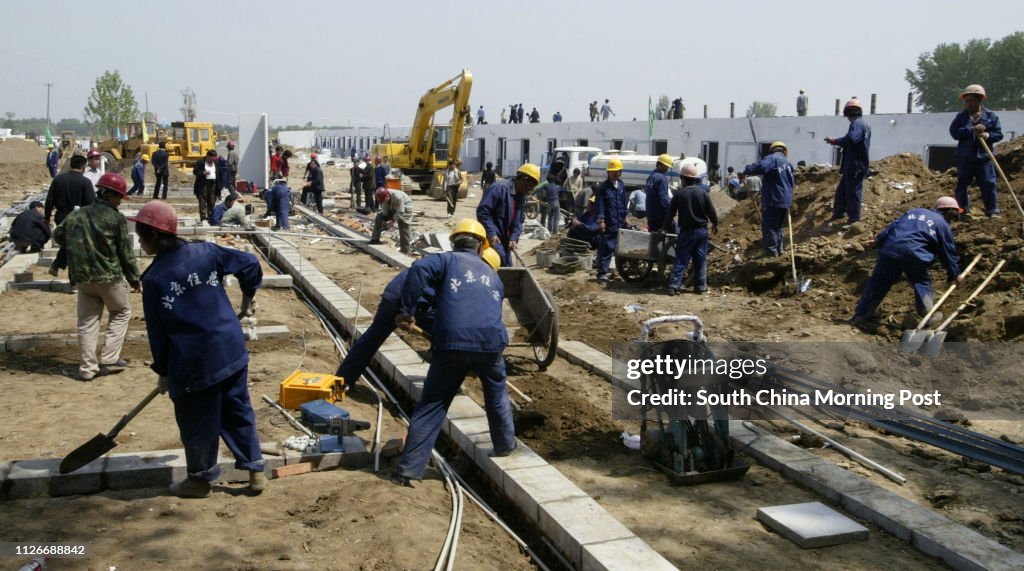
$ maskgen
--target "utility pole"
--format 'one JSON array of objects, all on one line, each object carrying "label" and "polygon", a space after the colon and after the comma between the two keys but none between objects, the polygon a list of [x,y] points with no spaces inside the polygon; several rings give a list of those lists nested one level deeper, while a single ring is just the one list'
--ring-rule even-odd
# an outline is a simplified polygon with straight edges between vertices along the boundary
[{"label": "utility pole", "polygon": [[50,111],[51,93],[51,89],[54,84],[52,82],[48,82],[44,84],[47,88],[47,113],[46,118],[47,130],[47,134],[51,134],[50,123]]}]

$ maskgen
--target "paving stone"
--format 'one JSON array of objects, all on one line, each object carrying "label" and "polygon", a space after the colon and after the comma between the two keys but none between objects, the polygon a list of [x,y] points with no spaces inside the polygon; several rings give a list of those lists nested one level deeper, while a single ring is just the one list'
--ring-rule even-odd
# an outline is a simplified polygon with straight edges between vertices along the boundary
[{"label": "paving stone", "polygon": [[519,440],[518,447],[514,453],[505,457],[490,457],[491,449],[478,449],[479,454],[475,459],[486,475],[497,485],[504,489],[505,472],[523,468],[529,468],[548,465],[546,461],[523,443]]},{"label": "paving stone", "polygon": [[168,486],[171,482],[183,479],[188,475],[184,453],[182,449],[145,452],[141,454],[118,454],[109,456],[104,471],[104,476],[107,488],[114,490],[159,487]]},{"label": "paving stone", "polygon": [[863,541],[868,538],[869,532],[867,528],[819,502],[804,503],[758,508],[757,519],[801,547],[807,549]]},{"label": "paving stone", "polygon": [[1024,555],[983,536],[975,531],[953,522],[946,524],[914,530],[911,543],[922,552],[939,558],[954,569],[963,570],[1008,570],[1017,570],[1024,569]]},{"label": "paving stone", "polygon": [[589,544],[636,537],[631,532],[591,498],[587,497],[542,503],[539,509],[540,513],[539,524],[540,529],[569,560],[574,566],[582,567],[582,547]]},{"label": "paving stone", "polygon": [[872,522],[891,534],[905,541],[911,541],[913,530],[934,527],[949,523],[949,520],[917,504],[898,495],[878,487],[862,490],[856,490],[842,494],[841,506],[856,517]]},{"label": "paving stone", "polygon": [[474,455],[475,446],[471,436],[476,435],[485,434],[489,435],[489,427],[486,416],[478,416],[476,417],[470,417],[454,419],[449,419],[447,423],[449,426],[449,434],[464,453],[471,457]]},{"label": "paving stone", "polygon": [[255,336],[256,339],[263,339],[286,338],[290,337],[290,332],[287,326],[266,326],[250,327],[243,325],[242,327],[244,340],[250,340]]},{"label": "paving stone", "polygon": [[7,498],[16,499],[49,496],[59,496],[97,493],[103,489],[103,468],[106,458],[96,460],[72,473],[63,475],[59,474],[60,458],[18,461],[13,463],[4,482]]},{"label": "paving stone", "polygon": [[783,466],[782,474],[833,502],[839,503],[843,493],[874,488],[875,484],[822,458],[788,463]]},{"label": "paving stone", "polygon": [[785,464],[819,458],[814,454],[775,437],[762,437],[751,442],[744,451],[770,469],[781,472]]},{"label": "paving stone", "polygon": [[648,545],[642,540],[636,537],[588,544],[583,546],[582,553],[582,569],[597,571],[633,571],[637,570],[652,571],[670,571],[678,569]]},{"label": "paving stone", "polygon": [[506,470],[501,480],[501,485],[505,495],[517,505],[532,522],[540,522],[540,507],[542,503],[577,498],[588,498],[584,492],[550,464],[545,463],[537,466]]}]

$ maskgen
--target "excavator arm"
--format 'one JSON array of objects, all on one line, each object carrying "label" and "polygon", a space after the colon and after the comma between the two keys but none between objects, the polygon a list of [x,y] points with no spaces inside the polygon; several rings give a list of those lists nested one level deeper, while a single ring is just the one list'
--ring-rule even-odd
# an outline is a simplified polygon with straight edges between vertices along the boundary
[{"label": "excavator arm", "polygon": [[409,141],[413,162],[419,164],[429,164],[431,157],[425,156],[431,152],[431,135],[434,116],[439,111],[449,106],[454,106],[451,127],[451,145],[449,149],[449,156],[457,156],[461,146],[466,118],[470,115],[469,100],[472,83],[472,74],[464,69],[461,73],[429,91],[421,97],[410,135]]}]

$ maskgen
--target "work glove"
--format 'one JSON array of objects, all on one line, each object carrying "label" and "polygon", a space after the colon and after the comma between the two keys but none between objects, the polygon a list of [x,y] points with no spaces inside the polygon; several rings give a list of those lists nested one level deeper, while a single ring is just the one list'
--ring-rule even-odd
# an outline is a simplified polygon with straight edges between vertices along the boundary
[{"label": "work glove", "polygon": [[414,317],[406,314],[398,314],[395,319],[395,323],[396,327],[403,329],[407,331],[410,331],[415,323]]},{"label": "work glove", "polygon": [[160,394],[166,394],[168,390],[169,380],[168,376],[159,376],[157,386],[157,388]]},{"label": "work glove", "polygon": [[252,307],[253,303],[253,297],[248,295],[244,295],[242,300],[239,311],[237,315],[238,319],[240,320],[250,315],[255,312]]}]

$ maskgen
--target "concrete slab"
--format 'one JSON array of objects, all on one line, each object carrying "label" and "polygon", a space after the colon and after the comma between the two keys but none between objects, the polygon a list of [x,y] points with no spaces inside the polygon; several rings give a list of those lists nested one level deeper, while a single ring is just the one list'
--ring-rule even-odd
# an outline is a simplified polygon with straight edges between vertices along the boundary
[{"label": "concrete slab", "polygon": [[912,544],[922,552],[939,558],[954,569],[975,571],[990,570],[1008,571],[1024,569],[1024,555],[961,525],[950,522],[944,525],[915,530],[912,537]]},{"label": "concrete slab", "polygon": [[135,453],[111,455],[108,459],[104,472],[107,488],[114,490],[161,487],[168,486],[171,482],[185,478],[188,473],[183,449],[154,451],[139,454]]},{"label": "concrete slab", "polygon": [[577,568],[582,567],[582,550],[584,545],[634,538],[632,533],[592,499],[587,497],[543,503],[540,506],[539,528]]},{"label": "concrete slab", "polygon": [[792,462],[783,466],[782,474],[788,478],[814,491],[832,502],[839,503],[843,493],[874,488],[875,484],[822,458],[817,458],[811,460]]},{"label": "concrete slab", "polygon": [[652,571],[673,571],[678,569],[655,551],[641,539],[634,537],[584,545],[582,551],[582,563],[581,568],[590,571],[633,571],[637,570]]},{"label": "concrete slab", "polygon": [[103,489],[103,469],[107,458],[99,459],[70,474],[63,475],[59,474],[60,458],[17,461],[13,463],[4,482],[4,496],[11,499],[19,499],[46,496],[59,496],[97,493]]},{"label": "concrete slab", "polygon": [[914,530],[935,527],[950,523],[949,520],[911,501],[879,487],[873,487],[869,489],[848,492],[843,494],[841,500],[842,507],[856,517],[872,522],[891,534],[905,541],[911,541]]},{"label": "concrete slab", "polygon": [[508,471],[525,468],[529,468],[548,465],[546,461],[523,443],[519,441],[517,450],[512,455],[504,457],[490,457],[491,449],[482,448],[477,451],[481,454],[475,460],[492,482],[503,488],[505,475]]},{"label": "concrete slab", "polygon": [[569,480],[550,464],[545,464],[538,466],[509,470],[505,472],[501,482],[502,488],[505,493],[524,513],[533,522],[540,522],[540,506],[546,502],[565,500],[577,498],[590,498],[583,491]]},{"label": "concrete slab", "polygon": [[[291,275],[285,274],[275,274],[273,275],[264,275],[261,288],[282,288],[287,289],[293,287],[293,280]],[[228,276],[226,280],[226,284],[231,287],[238,287],[238,283],[234,276]]]},{"label": "concrete slab", "polygon": [[454,419],[449,419],[446,424],[449,426],[449,434],[464,453],[471,457],[474,455],[475,445],[471,437],[475,435],[485,434],[489,435],[489,426],[486,417],[476,416],[478,417],[470,417]]},{"label": "concrete slab", "polygon": [[250,327],[243,325],[242,327],[244,340],[263,339],[286,338],[290,337],[290,332],[287,326],[266,326]]},{"label": "concrete slab", "polygon": [[819,502],[764,507],[757,510],[757,519],[772,529],[805,549],[863,541],[868,538],[869,532],[867,528]]},{"label": "concrete slab", "polygon": [[744,452],[753,457],[770,469],[781,472],[785,465],[800,461],[814,460],[820,458],[814,454],[775,437],[769,438],[760,438],[753,441],[745,448]]}]

